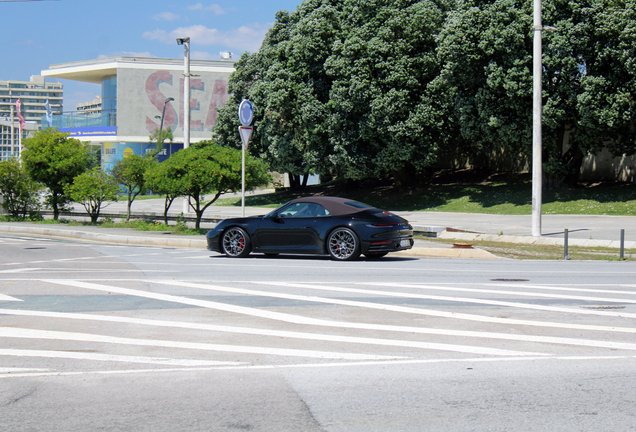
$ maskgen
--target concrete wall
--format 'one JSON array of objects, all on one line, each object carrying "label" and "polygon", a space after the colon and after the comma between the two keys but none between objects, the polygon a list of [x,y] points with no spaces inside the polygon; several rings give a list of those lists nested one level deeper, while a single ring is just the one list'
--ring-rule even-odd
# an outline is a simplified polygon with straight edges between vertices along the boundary
[{"label": "concrete wall", "polygon": [[[160,127],[160,120],[154,117],[161,116],[165,100],[170,97],[175,99],[166,105],[164,124],[164,130],[171,126],[175,140],[183,135],[183,102],[184,84],[183,69],[175,70],[119,69],[117,75],[117,135],[127,137],[146,137]],[[210,139],[212,128],[216,122],[217,114],[216,108],[224,105],[228,99],[227,84],[230,72],[197,72],[197,76],[190,79],[191,94],[190,135],[193,140]]]}]

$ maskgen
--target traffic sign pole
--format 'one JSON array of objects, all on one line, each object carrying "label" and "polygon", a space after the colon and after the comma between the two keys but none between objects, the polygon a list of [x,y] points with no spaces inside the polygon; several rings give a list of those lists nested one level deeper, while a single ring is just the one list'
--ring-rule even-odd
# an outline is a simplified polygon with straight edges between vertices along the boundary
[{"label": "traffic sign pole", "polygon": [[247,99],[243,99],[239,105],[238,114],[242,126],[239,126],[239,132],[242,143],[242,190],[241,196],[242,210],[242,216],[245,217],[245,152],[252,134],[253,128],[249,126],[253,120],[253,106]]},{"label": "traffic sign pole", "polygon": [[245,217],[245,152],[247,148],[253,131],[252,127],[243,126],[239,126],[239,134],[241,138],[242,144],[242,195],[241,193],[242,201],[242,216]]},{"label": "traffic sign pole", "polygon": [[241,199],[242,217],[245,217],[245,145],[242,145],[242,184]]}]

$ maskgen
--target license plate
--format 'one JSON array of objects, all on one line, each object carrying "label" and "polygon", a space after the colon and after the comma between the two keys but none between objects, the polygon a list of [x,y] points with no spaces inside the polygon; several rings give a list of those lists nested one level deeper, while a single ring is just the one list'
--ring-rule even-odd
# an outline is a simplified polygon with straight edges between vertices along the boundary
[{"label": "license plate", "polygon": [[400,247],[410,247],[411,243],[410,244],[410,240],[401,240],[400,243]]}]

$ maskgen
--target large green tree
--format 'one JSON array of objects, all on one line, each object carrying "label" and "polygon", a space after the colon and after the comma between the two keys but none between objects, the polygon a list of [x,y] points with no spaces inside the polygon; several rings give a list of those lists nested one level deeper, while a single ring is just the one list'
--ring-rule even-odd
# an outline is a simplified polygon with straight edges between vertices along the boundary
[{"label": "large green tree", "polygon": [[[544,86],[560,82],[562,63],[575,64],[576,68],[570,76],[577,79],[566,87],[565,95],[550,91],[544,113],[555,118],[557,113],[575,111],[574,119],[553,126],[548,123],[551,133],[546,137],[556,144],[546,148],[548,161],[557,161],[571,180],[577,176],[583,157],[589,153],[596,154],[604,148],[615,156],[636,154],[636,0],[590,0],[568,3],[568,8],[558,7],[558,3],[548,9],[549,17],[561,31],[551,34],[547,48],[549,55],[546,61],[546,69],[551,73],[544,77]],[[569,148],[561,145],[561,134],[569,132]],[[562,61],[561,51],[571,48],[571,56]]]},{"label": "large green tree", "polygon": [[[241,151],[231,148],[218,146],[209,141],[202,141],[174,154],[167,160],[161,163],[160,172],[171,180],[171,189],[182,193],[189,198],[190,205],[196,216],[195,228],[200,228],[200,222],[204,211],[222,195],[228,192],[241,189],[242,158]],[[245,163],[246,178],[245,183],[247,190],[268,184],[271,180],[266,164],[247,155]],[[211,196],[211,199],[206,200],[206,196]]]},{"label": "large green tree", "polygon": [[357,179],[392,174],[398,185],[412,180],[415,172],[428,166],[436,160],[439,135],[438,124],[441,120],[435,93],[430,92],[429,85],[438,75],[440,69],[435,53],[436,44],[435,35],[445,16],[444,7],[433,1],[407,0],[346,0],[342,16],[344,40],[334,42],[332,55],[326,61],[327,74],[333,79],[329,104],[331,108],[329,135],[333,148],[330,160],[338,166],[346,177]]},{"label": "large green tree", "polygon": [[[636,78],[633,58],[636,50],[635,4],[633,0],[586,0],[579,2],[552,2],[544,5],[543,22],[557,28],[556,32],[543,32],[543,120],[544,168],[549,186],[557,186],[563,182],[577,179],[584,156],[607,148],[613,155],[632,154],[636,151],[634,140]],[[449,103],[447,112],[453,126],[449,132],[453,146],[444,149],[448,154],[468,158],[480,165],[497,160],[497,156],[502,154],[513,160],[527,162],[532,152],[532,2],[517,0],[501,0],[493,1],[459,0],[455,11],[450,14],[438,39],[438,53],[443,69],[436,84]]]},{"label": "large green tree", "polygon": [[[296,175],[333,171],[353,179],[391,175],[397,183],[405,183],[432,164],[442,160],[446,165],[526,168],[532,153],[532,87],[533,3],[529,0],[306,0],[295,12],[280,11],[259,52],[242,56],[230,81],[231,99],[220,114],[215,133],[220,144],[239,147],[236,110],[241,99],[248,98],[256,105],[256,131],[249,151],[267,161],[274,170]],[[584,156],[606,149],[615,155],[635,153],[636,77],[636,0],[583,0],[579,2],[545,2],[542,21],[559,29],[555,32],[543,32],[543,114],[544,170],[552,186],[577,177]]]},{"label": "large green tree", "polygon": [[467,162],[477,165],[489,162],[496,163],[494,156],[503,153],[527,156],[532,137],[532,15],[532,4],[525,0],[479,1],[459,0],[455,11],[450,12],[438,37],[438,54],[442,70],[434,86],[447,102],[446,108],[449,127],[445,132],[449,138],[449,146],[441,149],[445,157],[455,159],[460,165]]},{"label": "large green tree", "polygon": [[243,55],[237,66],[237,72],[232,75],[229,86],[232,97],[220,113],[219,126],[215,131],[219,143],[238,145],[236,109],[242,98],[249,99],[256,108],[255,134],[251,141],[249,153],[264,160],[273,170],[289,174],[292,186],[300,186],[300,178],[304,177],[305,183],[309,174],[329,172],[335,166],[329,159],[331,151],[327,130],[329,94],[332,80],[327,74],[324,66],[334,42],[340,35],[340,16],[341,2],[333,0],[309,0],[302,3],[296,12],[290,13],[283,11],[277,13],[276,21],[268,33],[258,53]]},{"label": "large green tree", "polygon": [[68,137],[68,134],[60,132],[56,129],[50,128],[39,131],[35,136],[24,141],[25,149],[21,156],[26,171],[31,179],[44,185],[49,189],[46,203],[53,209],[55,221],[59,219],[60,210],[69,202],[69,198],[65,191],[65,187],[73,182],[74,178],[86,170],[88,161],[87,156],[87,148],[78,140]]}]

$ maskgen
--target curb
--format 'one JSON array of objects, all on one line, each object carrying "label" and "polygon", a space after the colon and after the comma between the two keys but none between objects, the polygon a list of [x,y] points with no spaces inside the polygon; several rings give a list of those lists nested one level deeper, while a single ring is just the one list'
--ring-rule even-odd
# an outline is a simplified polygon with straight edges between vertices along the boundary
[{"label": "curb", "polygon": [[0,226],[0,232],[13,234],[30,235],[54,239],[73,240],[87,242],[94,242],[112,244],[138,246],[147,246],[173,248],[181,248],[206,249],[207,245],[206,239],[197,237],[193,238],[179,238],[175,236],[167,235],[163,237],[137,236],[130,236],[89,232],[83,231],[71,231],[46,228],[22,227]]},{"label": "curb", "polygon": [[[468,241],[486,241],[534,245],[545,245],[564,246],[564,238],[545,237],[519,236],[466,233],[444,231],[438,234],[438,238],[445,239]],[[568,238],[568,246],[595,247],[620,248],[620,241],[616,240],[606,240],[578,239]],[[624,241],[624,249],[632,249],[636,248],[636,241]]]}]

